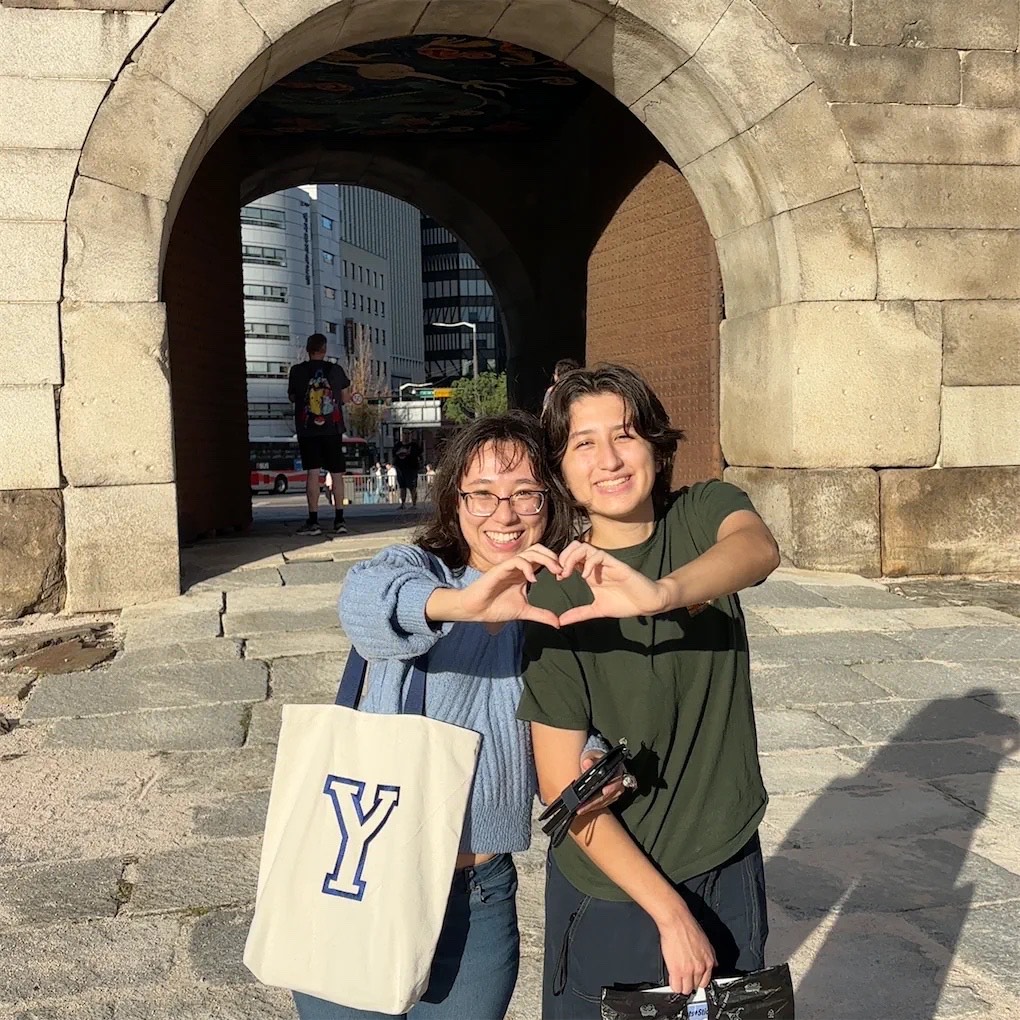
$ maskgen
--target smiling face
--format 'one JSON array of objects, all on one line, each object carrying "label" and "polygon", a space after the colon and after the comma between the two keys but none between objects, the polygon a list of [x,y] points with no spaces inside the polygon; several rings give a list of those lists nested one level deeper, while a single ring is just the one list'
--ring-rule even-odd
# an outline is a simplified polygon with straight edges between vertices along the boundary
[{"label": "smiling face", "polygon": [[[484,571],[516,555],[542,539],[547,524],[548,503],[535,515],[519,515],[507,500],[501,501],[491,517],[479,517],[468,512],[466,499],[460,498],[457,522],[470,551],[469,564],[479,570]],[[482,447],[468,465],[459,482],[460,491],[468,493],[487,493],[502,497],[510,497],[517,493],[544,490],[529,456],[519,448],[508,449],[489,443]]]},{"label": "smiling face", "polygon": [[571,404],[569,436],[561,464],[563,478],[575,500],[586,508],[593,527],[593,540],[600,544],[600,532],[616,523],[627,524],[648,522],[654,518],[652,491],[657,472],[655,451],[651,444],[626,425],[629,417],[625,401],[617,393],[603,392],[578,398]]}]

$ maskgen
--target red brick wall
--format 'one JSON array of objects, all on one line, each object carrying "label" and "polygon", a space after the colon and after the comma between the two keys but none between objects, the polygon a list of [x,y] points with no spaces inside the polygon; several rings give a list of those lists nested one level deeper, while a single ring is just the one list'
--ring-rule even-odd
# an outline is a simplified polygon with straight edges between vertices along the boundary
[{"label": "red brick wall", "polygon": [[674,422],[685,430],[688,440],[681,445],[674,472],[675,485],[723,475],[719,437],[718,335],[721,310],[720,274],[711,233],[690,187],[676,168],[661,160],[642,178],[618,208],[595,247],[588,265],[586,362],[616,361],[637,369],[652,383]]},{"label": "red brick wall", "polygon": [[239,168],[235,143],[227,136],[207,155],[188,191],[174,225],[168,249],[163,278],[163,298],[167,304],[170,363],[178,495],[178,516],[182,541],[215,531],[244,527],[251,521],[239,207]]}]

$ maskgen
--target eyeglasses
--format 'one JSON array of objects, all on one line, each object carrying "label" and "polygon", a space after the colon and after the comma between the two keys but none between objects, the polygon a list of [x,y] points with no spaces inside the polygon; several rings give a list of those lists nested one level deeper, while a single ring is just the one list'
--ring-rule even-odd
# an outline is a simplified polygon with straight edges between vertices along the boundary
[{"label": "eyeglasses", "polygon": [[468,513],[473,516],[487,518],[495,514],[502,502],[507,501],[518,516],[532,516],[540,513],[545,504],[546,492],[542,490],[519,491],[508,497],[500,497],[490,492],[467,492],[458,490]]}]

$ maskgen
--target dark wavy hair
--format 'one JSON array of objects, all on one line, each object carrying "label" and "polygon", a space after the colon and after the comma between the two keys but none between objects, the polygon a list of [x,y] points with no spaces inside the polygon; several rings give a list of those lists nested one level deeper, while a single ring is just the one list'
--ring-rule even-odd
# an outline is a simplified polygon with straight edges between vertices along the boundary
[{"label": "dark wavy hair", "polygon": [[[673,427],[662,403],[644,378],[631,369],[617,364],[602,364],[592,368],[578,368],[567,373],[553,389],[542,417],[548,456],[561,484],[563,484],[561,467],[570,437],[570,411],[574,402],[584,397],[608,393],[617,395],[623,400],[626,411],[626,427],[650,443],[654,450],[657,472],[652,492],[654,506],[658,512],[665,506],[670,495],[673,464],[678,445],[685,438],[682,429]],[[575,505],[575,511],[584,509]]]},{"label": "dark wavy hair", "polygon": [[460,487],[461,479],[474,458],[487,445],[493,445],[502,462],[503,469],[508,470],[525,457],[530,459],[537,479],[546,490],[547,524],[542,543],[557,551],[565,545],[570,537],[571,511],[560,484],[551,471],[544,448],[541,425],[536,417],[524,411],[515,410],[502,414],[482,417],[461,428],[444,448],[431,489],[433,508],[432,516],[415,535],[414,541],[421,548],[436,555],[454,571],[462,571],[469,561],[470,550],[459,525]]}]

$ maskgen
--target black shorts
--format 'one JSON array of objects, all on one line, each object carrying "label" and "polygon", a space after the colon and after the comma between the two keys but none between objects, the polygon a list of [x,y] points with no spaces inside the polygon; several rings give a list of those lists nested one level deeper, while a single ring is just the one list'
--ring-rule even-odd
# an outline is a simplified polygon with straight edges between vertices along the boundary
[{"label": "black shorts", "polygon": [[414,470],[402,470],[398,468],[397,470],[398,488],[405,490],[417,491],[418,473]]},{"label": "black shorts", "polygon": [[341,436],[334,434],[318,436],[298,436],[298,443],[304,471],[324,468],[331,473],[343,473],[346,468]]}]

